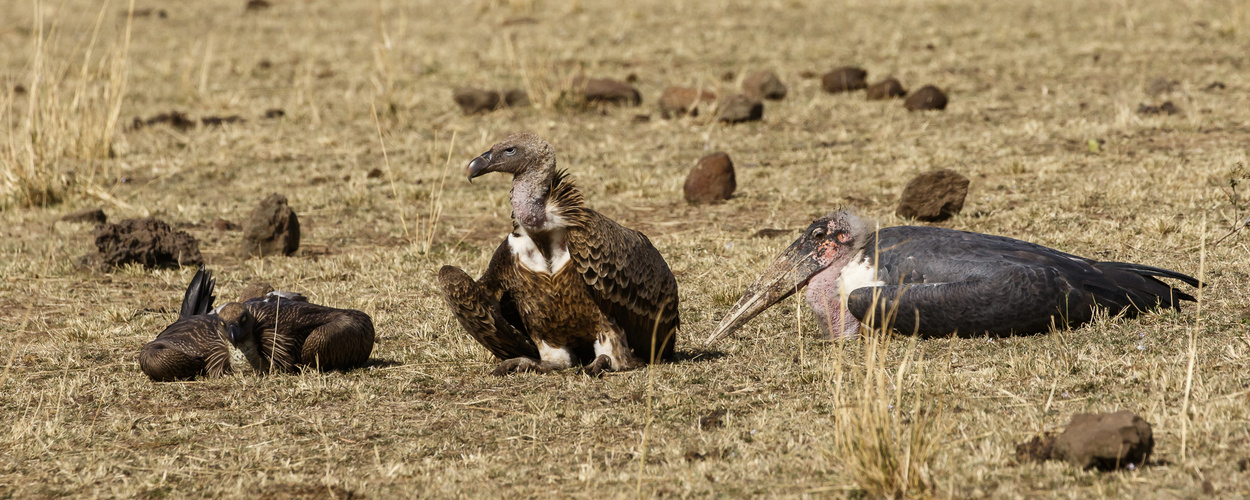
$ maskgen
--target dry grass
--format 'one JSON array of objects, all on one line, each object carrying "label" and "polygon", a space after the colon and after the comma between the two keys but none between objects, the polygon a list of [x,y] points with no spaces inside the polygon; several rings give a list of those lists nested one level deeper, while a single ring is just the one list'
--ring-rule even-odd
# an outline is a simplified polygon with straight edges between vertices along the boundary
[{"label": "dry grass", "polygon": [[[1145,2],[792,1],[732,2],[553,0],[457,2],[272,2],[270,9],[245,13],[242,2],[212,0],[159,7],[139,4],[126,52],[127,6],[70,0],[44,5],[46,85],[30,90],[39,32],[32,2],[10,2],[0,25],[0,104],[6,171],[49,180],[64,201],[9,203],[0,214],[0,409],[0,497],[542,496],[857,496],[904,491],[936,497],[1187,497],[1211,487],[1220,497],[1250,496],[1250,232],[1228,233],[1246,219],[1250,84],[1244,71],[1250,11],[1241,1]],[[707,349],[699,341],[787,240],[749,238],[758,228],[798,228],[840,204],[887,225],[900,224],[892,206],[911,174],[938,167],[952,167],[973,179],[966,207],[947,227],[1018,237],[1091,257],[1164,266],[1196,275],[1205,263],[1204,305],[1132,320],[1105,317],[1080,330],[1014,339],[824,341],[792,299],[761,316],[735,338]],[[434,273],[444,263],[480,272],[508,228],[507,178],[463,182],[460,167],[500,137],[523,128],[549,138],[593,207],[648,234],[675,269],[682,292],[681,361],[595,380],[571,373],[490,378],[491,360],[450,318],[437,294]],[[65,212],[101,204],[113,219],[154,214],[196,235],[226,297],[257,279],[301,291],[320,303],[365,310],[378,325],[377,366],[350,372],[152,384],[139,373],[134,356],[172,317],[191,270],[79,271],[74,259],[91,249],[90,227],[55,222]],[[1155,463],[1135,471],[1108,474],[1014,461],[1014,445],[1039,432],[1060,429],[1074,412],[1133,410],[1155,426]],[[661,120],[655,103],[664,85],[710,85],[720,93],[734,88],[721,74],[773,68],[791,88],[786,100],[767,104],[763,123],[727,127],[694,120]],[[296,257],[243,260],[234,255],[241,233],[216,231],[207,223],[219,217],[239,222],[261,198],[282,191],[301,216],[304,244]],[[853,95],[827,95],[801,72],[862,64],[874,80],[891,74],[913,88],[930,82],[950,91],[946,112],[918,114]],[[725,149],[736,161],[739,194],[721,206],[691,207],[680,200],[683,175],[701,155]],[[619,78],[636,73],[645,104],[633,110],[560,105],[560,81],[578,73]],[[530,88],[537,106],[465,118],[451,101],[451,88]],[[64,126],[46,133],[61,144],[95,144],[92,155],[75,146],[31,170],[26,117],[51,105]],[[104,134],[117,101],[116,123],[178,109],[193,117],[238,115],[246,122],[184,130],[161,126]],[[1173,100],[1181,116],[1140,116],[1136,108]],[[1145,94],[1159,76],[1179,81],[1166,96]],[[83,80],[84,47],[94,47]],[[81,115],[68,105],[80,93]]]}]

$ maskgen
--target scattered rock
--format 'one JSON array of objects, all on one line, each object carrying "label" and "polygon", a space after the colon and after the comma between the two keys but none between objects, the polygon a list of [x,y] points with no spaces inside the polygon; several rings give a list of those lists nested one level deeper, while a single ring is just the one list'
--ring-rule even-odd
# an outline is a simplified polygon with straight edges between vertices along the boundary
[{"label": "scattered rock", "polygon": [[257,64],[257,68],[264,70],[270,69],[273,64],[270,60],[266,58],[267,59],[261,59]]},{"label": "scattered rock", "polygon": [[225,124],[244,122],[244,119],[237,115],[224,116],[226,117],[213,116],[202,117],[200,120],[203,125],[208,126],[219,126]]},{"label": "scattered rock", "polygon": [[720,78],[723,81],[733,81],[736,77],[736,73],[731,70],[723,72]]},{"label": "scattered rock", "polygon": [[97,227],[93,233],[98,254],[86,256],[82,261],[98,264],[105,269],[136,263],[148,267],[168,267],[201,265],[203,261],[197,240],[186,232],[173,229],[165,222],[155,218],[127,219],[115,224],[104,224]]},{"label": "scattered rock", "polygon": [[211,227],[216,230],[221,232],[241,230],[241,226],[229,220],[218,218],[211,223]]},{"label": "scattered rock", "polygon": [[809,70],[804,70],[799,73],[799,77],[805,79],[813,79],[819,76],[816,72]]},{"label": "scattered rock", "polygon": [[382,177],[384,175],[383,171],[379,168],[376,167],[367,172],[366,177],[368,179],[373,179]]},{"label": "scattered rock", "polygon": [[604,78],[591,78],[575,77],[571,84],[573,90],[587,102],[594,103],[604,103],[624,105],[639,105],[641,101],[641,95],[632,85],[616,80]]},{"label": "scattered rock", "polygon": [[465,115],[489,112],[499,108],[503,98],[499,92],[474,88],[462,87],[453,90],[453,99]]},{"label": "scattered rock", "polygon": [[1172,92],[1179,85],[1178,81],[1160,77],[1155,79],[1148,84],[1146,91],[1147,94],[1153,96]]},{"label": "scattered rock", "polygon": [[744,94],[755,99],[781,100],[787,95],[787,88],[773,71],[759,71],[751,74],[745,78],[742,85]]},{"label": "scattered rock", "polygon": [[723,152],[716,152],[702,158],[690,172],[684,184],[684,198],[691,203],[712,203],[729,199],[736,188],[736,183],[733,164],[729,156]]},{"label": "scattered rock", "polygon": [[1159,105],[1140,105],[1136,112],[1140,115],[1160,115],[1158,114],[1174,115],[1180,113],[1180,109],[1174,105],[1171,101],[1166,101]]},{"label": "scattered rock", "polygon": [[717,119],[722,122],[731,123],[736,123],[761,120],[763,115],[763,103],[757,100],[741,94],[733,94],[721,99],[718,105]]},{"label": "scattered rock", "polygon": [[970,181],[962,175],[950,169],[940,169],[922,173],[910,181],[904,188],[896,213],[901,217],[918,219],[924,221],[939,221],[948,219],[962,210]]},{"label": "scattered rock", "polygon": [[631,120],[635,123],[645,123],[651,121],[651,115],[647,114],[635,114]]},{"label": "scattered rock", "polygon": [[300,231],[298,219],[294,211],[288,206],[286,197],[275,193],[262,201],[252,213],[245,225],[242,246],[243,254],[249,256],[262,256],[279,254],[291,255],[299,248]]},{"label": "scattered rock", "polygon": [[717,100],[717,95],[710,90],[671,86],[665,89],[660,98],[660,106],[662,113],[682,116],[688,113],[692,116],[698,116],[700,106],[709,105]]},{"label": "scattered rock", "polygon": [[1114,413],[1100,414],[1075,414],[1067,427],[1055,440],[1053,458],[1066,461],[1084,469],[1094,467],[1103,470],[1145,465],[1153,449],[1154,443],[1151,425],[1128,409]]},{"label": "scattered rock", "polygon": [[106,215],[102,209],[98,208],[92,208],[88,209],[84,209],[67,214],[62,217],[60,221],[72,223],[83,223],[104,224],[108,221]]},{"label": "scattered rock", "polygon": [[1031,440],[1016,445],[1016,459],[1017,463],[1036,462],[1043,462],[1050,459],[1052,456],[1055,439],[1049,432],[1042,436],[1034,436]]},{"label": "scattered rock", "polygon": [[866,84],[867,71],[861,68],[848,66],[836,68],[821,77],[822,88],[826,91],[832,93],[836,93],[852,91],[867,88],[867,82]]},{"label": "scattered rock", "polygon": [[504,92],[504,102],[509,107],[529,107],[531,102],[526,91],[518,88],[514,88]]},{"label": "scattered rock", "polygon": [[867,87],[866,93],[867,100],[884,100],[902,97],[906,95],[906,91],[901,84],[896,78],[890,77]]},{"label": "scattered rock", "polygon": [[26,94],[27,90],[23,85],[19,84],[18,84],[13,87],[13,93],[17,95],[21,95]]},{"label": "scattered rock", "polygon": [[1227,89],[1227,87],[1225,83],[1219,81],[1215,81],[1204,88],[1206,91],[1210,92]]},{"label": "scattered rock", "polygon": [[636,73],[631,72],[626,76],[625,81],[626,82],[630,84],[638,83],[639,79],[639,78]]},{"label": "scattered rock", "polygon": [[249,12],[253,12],[267,9],[272,5],[266,0],[249,0],[246,4],[245,11]]},{"label": "scattered rock", "polygon": [[181,131],[183,131],[196,127],[196,122],[187,117],[187,115],[178,111],[169,111],[171,112],[159,114],[144,120],[136,116],[132,123],[132,130],[138,130],[150,125],[167,124]]},{"label": "scattered rock", "polygon": [[[161,19],[166,19],[168,15],[166,10],[162,9],[156,10],[150,8],[133,9],[133,17],[136,18],[150,17],[154,14]],[[128,17],[132,13],[127,9],[120,12],[120,17]]]},{"label": "scattered rock", "polygon": [[904,103],[905,108],[910,111],[935,110],[943,110],[947,107],[948,100],[947,96],[939,89],[932,85],[927,85],[912,93],[907,97]]},{"label": "scattered rock", "polygon": [[750,237],[755,238],[774,238],[784,236],[792,233],[792,230],[786,229],[768,228],[764,228],[759,230]]},{"label": "scattered rock", "polygon": [[274,119],[284,117],[286,113],[283,109],[279,108],[271,108],[266,110],[264,116],[267,119]]}]

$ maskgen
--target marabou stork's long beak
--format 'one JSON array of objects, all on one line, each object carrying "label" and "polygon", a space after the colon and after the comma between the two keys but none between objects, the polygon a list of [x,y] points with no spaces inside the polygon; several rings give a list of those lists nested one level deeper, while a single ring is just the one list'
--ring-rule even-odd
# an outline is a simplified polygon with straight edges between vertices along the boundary
[{"label": "marabou stork's long beak", "polygon": [[810,230],[789,246],[745,292],[709,337],[705,344],[710,344],[720,338],[733,333],[767,308],[793,294],[805,286],[810,278],[826,266],[817,261],[816,256],[819,249],[819,242],[809,237]]}]

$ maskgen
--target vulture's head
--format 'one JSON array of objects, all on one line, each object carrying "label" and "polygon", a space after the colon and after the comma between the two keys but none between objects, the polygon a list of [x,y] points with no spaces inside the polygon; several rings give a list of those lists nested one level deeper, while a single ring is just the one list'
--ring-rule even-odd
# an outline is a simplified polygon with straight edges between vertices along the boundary
[{"label": "vulture's head", "polygon": [[863,221],[847,211],[837,210],[812,223],[797,240],[790,245],[745,292],[708,338],[709,343],[734,332],[763,311],[806,286],[812,277],[827,270],[838,272],[863,248],[871,232]]},{"label": "vulture's head", "polygon": [[494,172],[508,173],[518,176],[529,173],[546,174],[554,170],[555,159],[554,148],[546,141],[532,133],[519,133],[510,136],[492,146],[490,150],[473,159],[466,168],[469,180],[487,173]]},{"label": "vulture's head", "polygon": [[222,322],[229,345],[227,346],[231,368],[235,371],[259,370],[265,365],[262,361],[258,345],[260,334],[255,316],[242,303],[232,302],[223,305],[217,313]]}]

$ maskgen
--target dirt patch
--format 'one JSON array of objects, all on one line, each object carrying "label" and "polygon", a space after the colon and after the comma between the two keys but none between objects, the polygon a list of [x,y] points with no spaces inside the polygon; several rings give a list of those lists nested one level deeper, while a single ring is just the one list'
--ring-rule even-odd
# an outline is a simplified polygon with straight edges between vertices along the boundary
[{"label": "dirt patch", "polygon": [[1146,463],[1154,447],[1153,435],[1151,425],[1131,411],[1124,410],[1116,413],[1100,414],[1075,414],[1066,429],[1054,441],[1053,459],[1063,460],[1082,468],[1096,468],[1103,470],[1138,467]]},{"label": "dirt patch", "polygon": [[195,266],[203,263],[198,241],[188,233],[174,229],[165,222],[155,218],[127,219],[115,224],[107,224],[97,227],[93,233],[98,253],[81,257],[80,262],[88,266],[108,269],[132,263],[137,263],[147,267]]}]

